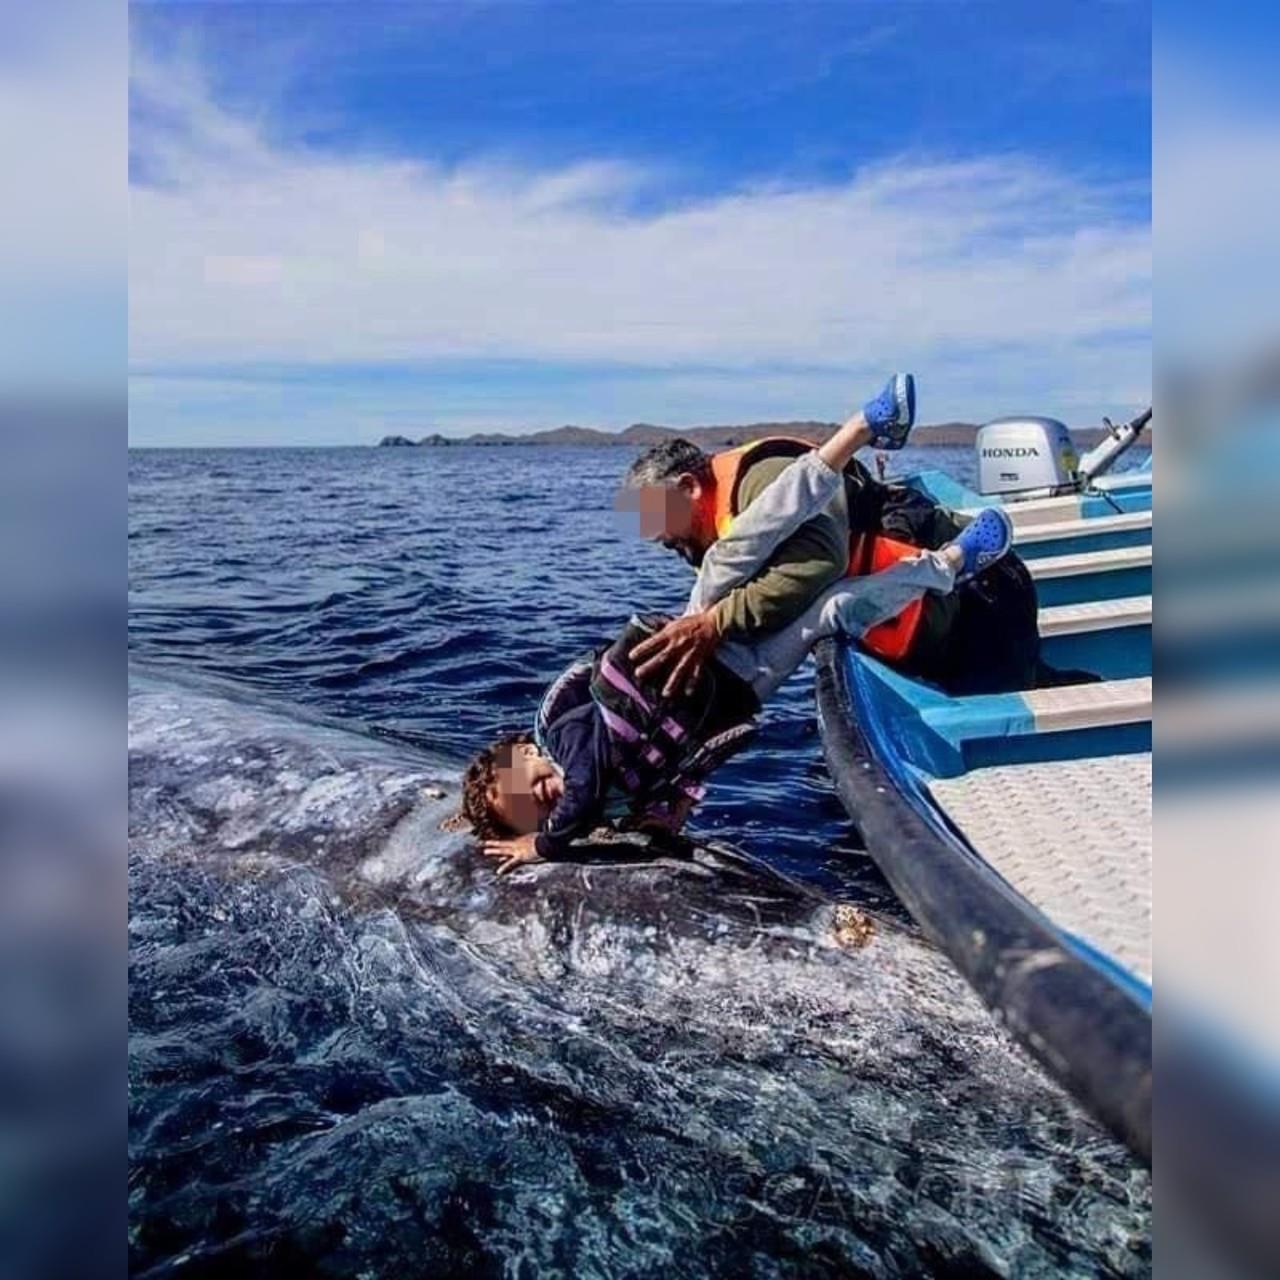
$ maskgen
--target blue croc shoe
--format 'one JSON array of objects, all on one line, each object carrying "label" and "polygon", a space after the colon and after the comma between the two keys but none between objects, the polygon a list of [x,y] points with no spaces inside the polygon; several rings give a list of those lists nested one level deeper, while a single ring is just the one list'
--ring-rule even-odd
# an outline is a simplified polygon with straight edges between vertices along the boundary
[{"label": "blue croc shoe", "polygon": [[1011,548],[1013,537],[1012,522],[1004,510],[998,507],[990,507],[982,510],[961,532],[954,542],[963,551],[964,563],[956,578],[957,584],[969,581],[1002,558]]},{"label": "blue croc shoe", "polygon": [[881,450],[897,450],[902,448],[915,421],[916,403],[914,376],[900,373],[893,376],[879,395],[863,407],[863,414],[873,433],[872,446]]}]

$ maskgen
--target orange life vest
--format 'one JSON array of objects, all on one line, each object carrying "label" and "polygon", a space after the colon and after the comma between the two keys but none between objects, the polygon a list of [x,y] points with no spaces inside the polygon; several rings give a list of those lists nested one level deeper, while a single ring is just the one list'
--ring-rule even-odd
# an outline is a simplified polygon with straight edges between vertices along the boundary
[{"label": "orange life vest", "polygon": [[[811,442],[776,436],[712,455],[711,465],[715,483],[714,519],[717,536],[725,536],[739,511],[739,491],[742,478],[750,465],[767,457],[797,457],[815,447]],[[893,617],[867,630],[860,641],[865,649],[889,662],[902,661],[910,651],[923,616],[923,598],[918,598]],[[881,571],[900,560],[918,554],[919,548],[883,534],[853,536],[851,540],[848,574],[853,577]]]}]

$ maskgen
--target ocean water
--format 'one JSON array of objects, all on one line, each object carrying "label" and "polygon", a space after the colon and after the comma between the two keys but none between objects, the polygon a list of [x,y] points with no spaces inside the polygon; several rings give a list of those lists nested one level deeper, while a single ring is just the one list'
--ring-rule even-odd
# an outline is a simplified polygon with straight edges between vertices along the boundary
[{"label": "ocean water", "polygon": [[[679,561],[621,528],[611,504],[624,450],[457,448],[134,452],[130,458],[131,1249],[137,1274],[482,1275],[1141,1275],[1149,1271],[1150,1179],[1027,1062],[900,909],[863,851],[824,774],[808,672],[798,673],[771,707],[758,745],[720,775],[694,827],[708,845],[692,863],[646,862],[621,846],[590,866],[532,868],[497,882],[461,834],[445,829],[465,757],[497,730],[526,725],[541,689],[575,654],[614,632],[633,609],[678,610],[690,580]],[[971,475],[970,451],[937,449],[895,459]],[[866,946],[852,946],[838,924],[847,904],[868,912],[874,927]]]}]

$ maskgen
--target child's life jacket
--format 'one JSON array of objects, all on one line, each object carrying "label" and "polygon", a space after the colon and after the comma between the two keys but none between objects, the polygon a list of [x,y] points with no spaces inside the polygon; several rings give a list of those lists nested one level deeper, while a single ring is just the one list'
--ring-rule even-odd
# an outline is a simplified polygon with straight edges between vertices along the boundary
[{"label": "child's life jacket", "polygon": [[606,734],[609,776],[603,816],[630,825],[673,825],[676,806],[684,799],[701,799],[705,778],[752,739],[759,703],[745,682],[714,661],[707,664],[693,690],[663,700],[660,694],[662,680],[639,680],[629,652],[668,620],[660,616],[634,616],[613,644],[577,660],[551,686],[540,705],[535,722],[535,742],[555,760],[556,729],[590,700]]}]

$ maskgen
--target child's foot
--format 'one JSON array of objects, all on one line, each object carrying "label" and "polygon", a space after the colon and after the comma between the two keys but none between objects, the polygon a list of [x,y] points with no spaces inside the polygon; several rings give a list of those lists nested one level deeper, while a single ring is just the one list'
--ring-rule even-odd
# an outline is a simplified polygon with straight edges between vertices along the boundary
[{"label": "child's foot", "polygon": [[962,531],[951,545],[962,553],[963,562],[955,577],[957,585],[971,579],[1001,559],[1010,549],[1013,538],[1012,522],[1004,510],[998,507],[985,508]]},{"label": "child's foot", "polygon": [[873,434],[871,443],[878,450],[896,450],[902,448],[915,420],[916,399],[913,375],[900,373],[893,376],[879,395],[864,406],[862,415]]}]

